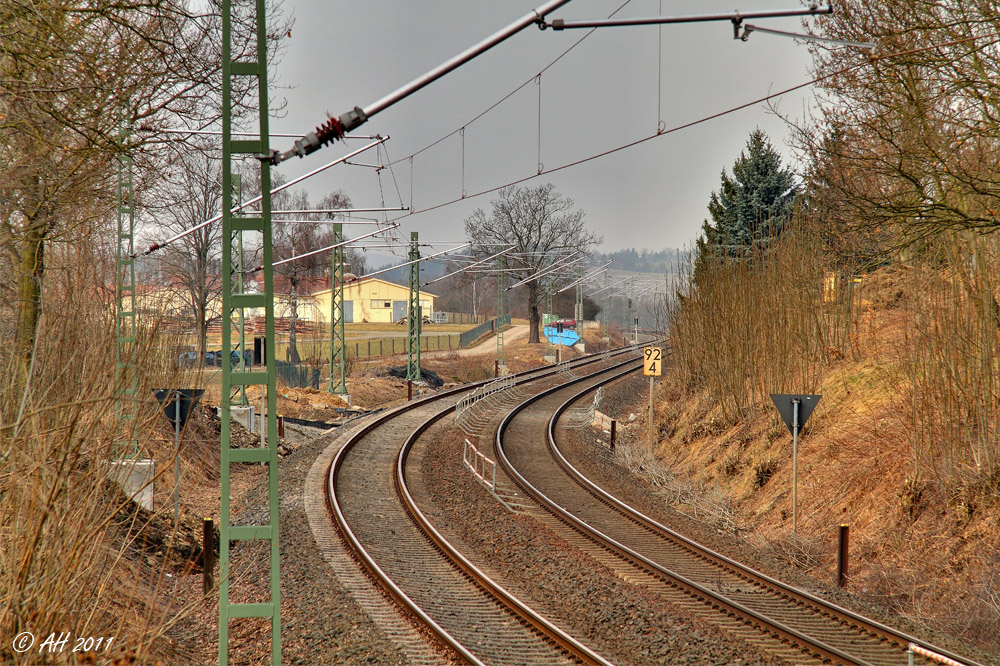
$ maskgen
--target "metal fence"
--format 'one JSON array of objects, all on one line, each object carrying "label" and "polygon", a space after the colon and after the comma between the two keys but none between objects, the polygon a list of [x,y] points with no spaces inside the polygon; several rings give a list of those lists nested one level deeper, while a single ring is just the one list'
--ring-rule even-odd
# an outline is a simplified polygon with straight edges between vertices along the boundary
[{"label": "metal fence", "polygon": [[[404,337],[389,337],[362,340],[346,341],[346,350],[349,358],[363,358],[387,356],[406,353],[408,339]],[[460,348],[460,334],[420,335],[420,345],[421,351],[451,350]]]},{"label": "metal fence", "polygon": [[[497,319],[495,318],[465,332],[460,335],[460,347],[464,348],[468,346],[485,334],[496,330],[497,324]],[[510,325],[511,321],[510,315],[504,315],[500,321],[500,326],[506,326]]]},{"label": "metal fence", "polygon": [[441,311],[435,311],[433,317],[434,323],[449,324],[477,324],[485,321],[485,315],[474,315],[466,313],[462,313]]},{"label": "metal fence", "polygon": [[479,483],[491,493],[501,504],[514,513],[523,513],[523,506],[514,501],[514,495],[499,488],[496,481],[496,463],[481,452],[468,438],[464,439],[463,464],[473,475]]},{"label": "metal fence", "polygon": [[297,365],[278,360],[277,359],[276,364],[277,379],[288,387],[295,388],[319,388],[320,369],[305,365]]}]

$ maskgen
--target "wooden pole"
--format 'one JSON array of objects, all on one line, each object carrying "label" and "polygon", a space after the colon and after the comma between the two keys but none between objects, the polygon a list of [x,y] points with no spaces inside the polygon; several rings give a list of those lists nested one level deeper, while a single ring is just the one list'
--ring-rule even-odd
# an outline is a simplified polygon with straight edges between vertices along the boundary
[{"label": "wooden pole", "polygon": [[203,593],[207,595],[211,591],[214,586],[214,582],[213,578],[215,562],[214,554],[215,550],[213,520],[210,518],[204,518],[203,523]]},{"label": "wooden pole", "polygon": [[848,573],[848,557],[849,535],[849,527],[846,523],[839,526],[838,541],[837,578],[837,587],[844,587]]}]

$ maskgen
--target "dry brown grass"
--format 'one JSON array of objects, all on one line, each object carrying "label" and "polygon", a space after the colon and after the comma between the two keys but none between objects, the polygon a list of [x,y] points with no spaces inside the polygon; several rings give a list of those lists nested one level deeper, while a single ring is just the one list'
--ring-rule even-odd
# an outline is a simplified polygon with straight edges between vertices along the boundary
[{"label": "dry brown grass", "polygon": [[814,233],[787,232],[766,253],[740,259],[720,258],[701,276],[695,288],[693,266],[679,290],[684,304],[675,310],[669,323],[675,369],[685,385],[706,389],[721,411],[721,417],[728,425],[755,415],[767,401],[770,393],[807,393],[816,389],[824,361],[832,354],[842,354],[841,350],[832,351],[843,330],[840,302],[851,303],[850,292],[840,289],[835,302],[824,303],[821,295],[824,273],[822,259]]},{"label": "dry brown grass", "polygon": [[[851,524],[851,588],[928,625],[943,628],[994,653],[1000,653],[1000,564],[994,555],[1000,546],[1000,436],[997,407],[1000,403],[1000,331],[993,302],[1000,293],[1000,239],[953,237],[929,243],[917,258],[865,275],[831,302],[821,300],[822,258],[788,257],[776,251],[775,267],[751,276],[745,267],[726,266],[707,303],[695,302],[671,335],[678,370],[667,378],[658,412],[663,436],[658,453],[673,474],[691,484],[721,490],[758,545],[808,570],[825,583],[833,580],[837,524]],[[820,393],[823,397],[801,439],[799,463],[799,535],[791,534],[791,436],[776,416],[767,392]],[[759,275],[788,285],[773,295],[760,294]],[[727,313],[725,302],[739,304]],[[780,357],[798,355],[794,363]]]},{"label": "dry brown grass", "polygon": [[[74,638],[115,636],[112,649],[91,656],[98,663],[137,659],[144,662],[171,653],[162,637],[183,610],[162,602],[167,570],[161,561],[145,559],[138,536],[155,516],[128,511],[131,504],[107,479],[107,464],[132,450],[131,442],[144,440],[155,427],[158,406],[140,398],[136,421],[119,420],[115,408],[115,354],[110,313],[93,286],[102,282],[86,261],[62,270],[50,270],[45,292],[46,307],[31,365],[26,369],[5,349],[0,356],[0,457],[0,630],[0,661],[7,663],[69,663],[81,655],[73,654],[74,640],[62,651],[40,656],[38,646],[51,633],[69,632]],[[141,330],[134,360],[142,367],[137,396],[150,396],[152,388],[172,385],[164,360],[171,356],[156,342],[154,329]],[[13,638],[26,630],[37,637],[33,648],[21,653],[12,651]],[[171,468],[160,465],[161,474]]]}]

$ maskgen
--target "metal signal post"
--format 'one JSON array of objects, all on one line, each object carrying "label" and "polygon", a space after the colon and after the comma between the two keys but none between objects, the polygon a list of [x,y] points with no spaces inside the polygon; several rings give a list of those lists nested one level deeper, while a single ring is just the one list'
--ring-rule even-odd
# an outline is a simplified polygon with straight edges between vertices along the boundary
[{"label": "metal signal post", "polygon": [[[346,384],[346,358],[344,292],[345,258],[343,232],[342,223],[334,223],[333,227],[331,265],[331,322],[329,382],[328,391],[337,394],[348,395]],[[339,378],[335,383],[334,376],[335,368]]]},{"label": "metal signal post", "polygon": [[662,348],[658,347],[645,347],[643,350],[643,374],[649,377],[649,421],[648,432],[650,451],[655,451],[654,424],[654,379],[662,374]]},{"label": "metal signal post", "polygon": [[[223,270],[222,301],[222,364],[220,465],[221,469],[219,568],[219,666],[228,665],[229,632],[230,618],[268,618],[271,626],[271,664],[281,664],[278,474],[273,289],[270,162],[265,158],[270,154],[268,126],[269,116],[267,69],[267,34],[265,22],[265,0],[258,0],[251,6],[239,4],[240,11],[250,13],[234,21],[232,0],[223,0],[222,5],[222,245],[222,255],[228,262],[233,255],[233,241],[240,231],[260,232],[262,239],[263,286],[258,293],[243,293],[230,270]],[[230,545],[236,540],[261,540],[269,542],[269,600],[257,603],[230,603]],[[231,465],[244,463],[262,463],[268,466],[268,522],[263,525],[232,525],[230,503]],[[262,416],[266,421],[266,448],[231,449],[231,423],[232,387],[259,386],[267,401]],[[265,314],[265,348],[264,369],[248,371],[234,368],[230,358],[233,325],[248,307],[262,309]],[[233,215],[234,156],[250,155],[258,165],[261,191],[259,216],[237,217]],[[256,137],[249,139],[233,140],[233,77],[256,78],[258,118]],[[249,60],[233,61],[232,56],[233,24],[256,27],[256,51]]]},{"label": "metal signal post", "polygon": [[411,235],[411,243],[408,257],[410,261],[409,286],[409,300],[407,317],[408,337],[407,381],[416,382],[421,381],[420,362],[420,343],[421,321],[422,316],[419,301],[419,266],[420,252],[418,242],[418,232],[413,231]]},{"label": "metal signal post", "polygon": [[[135,347],[137,332],[137,323],[135,288],[134,228],[135,216],[132,159],[125,149],[127,133],[123,126],[119,131],[119,144],[117,198],[118,225],[117,234],[115,336],[117,358],[115,368],[116,389],[115,398],[117,418],[126,424],[132,449],[127,455],[138,457],[138,442],[135,438],[137,407],[138,376],[135,361]],[[119,450],[116,455],[125,453]]]},{"label": "metal signal post", "polygon": [[792,474],[792,493],[793,533],[797,534],[797,522],[798,510],[797,493],[798,449],[800,430],[804,425],[821,398],[821,395],[799,394],[771,394],[772,400],[790,431],[793,437]]}]

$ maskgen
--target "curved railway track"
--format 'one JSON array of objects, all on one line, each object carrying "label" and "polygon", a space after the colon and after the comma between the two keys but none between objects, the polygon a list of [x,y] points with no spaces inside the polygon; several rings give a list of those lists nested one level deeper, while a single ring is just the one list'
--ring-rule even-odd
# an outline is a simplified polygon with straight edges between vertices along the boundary
[{"label": "curved railway track", "polygon": [[[673,603],[682,606],[767,651],[796,664],[813,663],[904,666],[908,663],[907,646],[912,642],[967,665],[974,663],[780,582],[687,539],[608,494],[580,473],[557,448],[557,420],[578,398],[615,379],[585,377],[538,394],[512,410],[502,422],[496,436],[495,451],[499,464],[521,490],[551,513],[548,522],[561,536],[631,581],[645,585]],[[935,663],[918,656],[915,663]]]},{"label": "curved railway track", "polygon": [[[492,581],[466,560],[430,525],[412,499],[406,485],[405,461],[414,443],[434,427],[437,421],[454,410],[454,403],[475,387],[467,386],[431,396],[381,416],[352,436],[335,456],[328,477],[328,505],[344,538],[375,579],[412,615],[463,660],[475,664],[535,664],[608,663]],[[547,368],[517,376],[519,385],[535,384],[557,374]],[[576,368],[600,363],[601,357],[588,357],[572,365]]]}]

